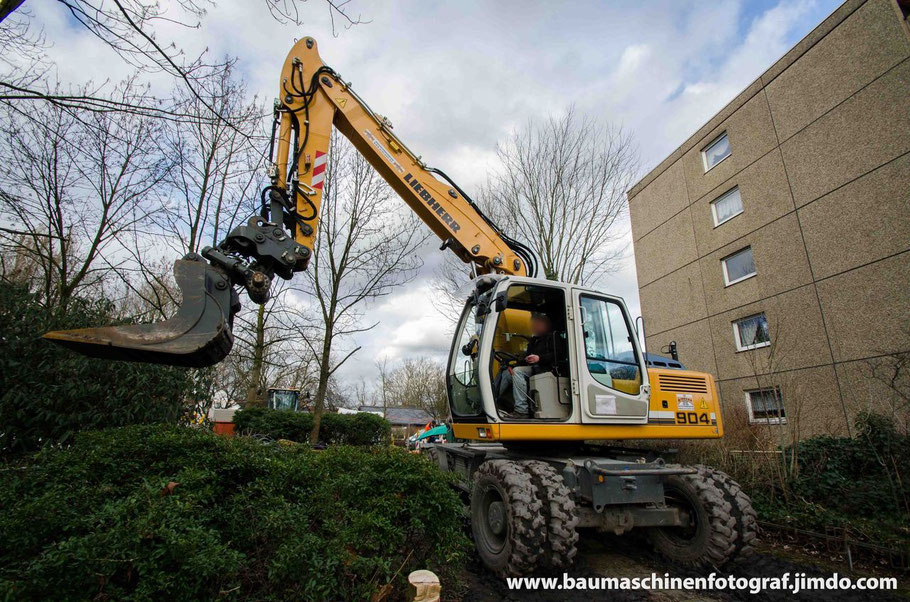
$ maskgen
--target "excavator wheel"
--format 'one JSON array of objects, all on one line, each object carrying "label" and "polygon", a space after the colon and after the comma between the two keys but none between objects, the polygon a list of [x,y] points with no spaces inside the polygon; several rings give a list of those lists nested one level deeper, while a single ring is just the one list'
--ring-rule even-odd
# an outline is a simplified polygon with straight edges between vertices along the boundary
[{"label": "excavator wheel", "polygon": [[678,564],[695,567],[721,567],[735,556],[737,536],[734,509],[715,479],[703,471],[692,474],[667,476],[664,482],[665,499],[668,506],[677,507],[687,513],[690,519],[689,525],[684,527],[658,527],[649,529],[649,537],[655,550],[670,561]]},{"label": "excavator wheel", "polygon": [[435,445],[430,445],[421,451],[421,455],[423,456],[432,464],[439,466],[439,462],[440,456],[439,451]]},{"label": "excavator wheel", "polygon": [[724,472],[705,466],[699,465],[695,467],[702,474],[709,478],[713,479],[722,492],[726,501],[730,504],[735,524],[736,541],[734,547],[734,556],[731,561],[747,558],[754,553],[754,545],[757,538],[757,515],[752,505],[751,500],[745,493],[737,482]]},{"label": "excavator wheel", "polygon": [[518,576],[530,573],[536,565],[546,541],[545,516],[542,502],[530,473],[522,463],[506,460],[489,460],[480,465],[474,476],[471,497],[471,525],[477,552],[486,567],[500,576]]},{"label": "excavator wheel", "polygon": [[524,465],[537,489],[543,503],[543,511],[546,522],[546,544],[538,562],[539,566],[546,568],[563,568],[571,566],[577,553],[577,544],[579,536],[576,530],[578,519],[574,498],[564,482],[562,477],[554,467],[543,461],[524,461]]}]

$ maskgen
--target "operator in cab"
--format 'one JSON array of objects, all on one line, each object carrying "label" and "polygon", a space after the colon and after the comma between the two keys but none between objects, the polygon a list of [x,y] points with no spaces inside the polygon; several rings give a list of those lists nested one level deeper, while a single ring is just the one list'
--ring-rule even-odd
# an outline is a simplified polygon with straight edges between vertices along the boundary
[{"label": "operator in cab", "polygon": [[552,325],[548,316],[541,313],[536,313],[531,316],[530,327],[532,335],[529,339],[526,349],[518,365],[504,368],[495,379],[494,390],[499,399],[511,386],[514,402],[514,408],[512,412],[499,411],[504,418],[521,419],[530,417],[530,397],[528,391],[531,376],[554,370],[556,358],[555,341],[552,331]]}]

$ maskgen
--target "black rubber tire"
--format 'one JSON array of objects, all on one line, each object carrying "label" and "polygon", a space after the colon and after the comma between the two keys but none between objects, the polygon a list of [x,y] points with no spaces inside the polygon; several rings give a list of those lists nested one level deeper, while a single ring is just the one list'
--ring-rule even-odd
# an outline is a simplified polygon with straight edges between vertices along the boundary
[{"label": "black rubber tire", "polygon": [[[532,572],[544,547],[545,539],[545,522],[542,502],[530,475],[523,465],[510,460],[488,460],[482,464],[474,474],[471,498],[471,526],[478,555],[486,567],[501,577],[526,575]],[[493,502],[499,504],[496,511],[491,510]]]},{"label": "black rubber tire", "polygon": [[723,493],[724,497],[731,506],[732,513],[735,523],[735,532],[737,536],[734,549],[734,556],[730,558],[730,562],[751,556],[754,552],[754,548],[757,538],[757,514],[752,505],[751,500],[738,483],[725,473],[716,469],[705,466],[699,465],[695,467],[700,473],[714,480]]},{"label": "black rubber tire", "polygon": [[577,553],[578,534],[576,527],[578,520],[575,501],[561,476],[553,466],[541,461],[525,461],[524,464],[538,490],[542,503],[545,520],[546,543],[537,564],[543,568],[565,568],[571,566]]},{"label": "black rubber tire", "polygon": [[424,456],[429,462],[439,467],[439,451],[434,444],[425,448],[421,450],[420,455]]},{"label": "black rubber tire", "polygon": [[662,527],[648,529],[651,542],[657,552],[672,562],[686,566],[719,568],[728,562],[734,555],[736,539],[735,522],[732,508],[715,480],[702,472],[692,474],[667,476],[664,480],[664,489],[668,505],[681,505],[692,514],[694,525],[690,527]]}]

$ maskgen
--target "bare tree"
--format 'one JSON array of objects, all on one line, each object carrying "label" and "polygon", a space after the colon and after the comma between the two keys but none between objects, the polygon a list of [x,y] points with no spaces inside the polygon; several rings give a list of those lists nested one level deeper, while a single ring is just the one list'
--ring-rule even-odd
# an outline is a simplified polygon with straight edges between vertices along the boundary
[{"label": "bare tree", "polygon": [[[267,303],[260,305],[250,303],[234,317],[234,348],[225,360],[220,382],[224,396],[233,401],[241,401],[247,405],[263,405],[268,387],[287,387],[308,390],[315,389],[318,371],[314,359],[306,342],[321,334],[318,323],[300,311],[286,283],[275,283],[272,297]],[[318,345],[318,340],[310,344]]]},{"label": "bare tree", "polygon": [[387,417],[389,383],[390,373],[388,362],[388,357],[384,356],[381,358],[374,361],[375,365],[379,374],[379,394],[383,410],[383,417]]},{"label": "bare tree", "polygon": [[[169,74],[207,109],[210,118],[232,124],[216,105],[206,100],[201,87],[211,70],[223,64],[208,62],[204,53],[190,57],[175,39],[169,39],[156,25],[165,23],[189,29],[199,29],[208,9],[216,6],[215,0],[179,0],[169,3],[149,2],[141,0],[57,0],[59,6],[68,13],[68,17],[116,52],[123,61],[139,70]],[[178,108],[157,102],[140,102],[124,103],[101,94],[86,92],[72,93],[50,88],[44,80],[29,75],[43,70],[42,35],[33,33],[28,29],[28,17],[20,18],[24,11],[21,7],[31,5],[21,0],[0,0],[0,41],[12,39],[19,61],[12,70],[0,75],[0,101],[10,102],[49,103],[65,110],[131,112],[164,119],[182,120],[188,116]],[[271,16],[281,22],[303,23],[300,5],[306,0],[265,0],[265,8]],[[354,18],[348,11],[348,1],[325,0],[335,33],[336,18],[347,28],[364,22],[359,15]]]},{"label": "bare tree", "polygon": [[[235,73],[233,61],[227,60],[223,65],[213,70],[201,85],[203,101],[180,88],[175,91],[176,105],[182,112],[192,116],[188,122],[169,124],[166,130],[164,149],[177,163],[168,180],[171,196],[170,202],[156,216],[165,233],[179,239],[179,252],[199,252],[204,245],[216,245],[237,222],[257,210],[259,181],[264,175],[262,168],[265,159],[262,150],[268,142],[261,128],[264,109],[256,98],[249,98],[245,81]],[[209,120],[207,105],[215,108],[226,120]]]},{"label": "bare tree", "polygon": [[625,249],[617,246],[623,235],[620,220],[627,208],[626,192],[637,174],[638,164],[637,152],[630,135],[618,126],[600,124],[569,109],[564,115],[539,122],[530,121],[496,149],[502,165],[481,193],[482,205],[511,236],[531,246],[539,255],[545,277],[578,284],[591,283],[615,268]]},{"label": "bare tree", "polygon": [[389,376],[386,380],[383,394],[389,398],[396,401],[396,405],[423,409],[435,420],[439,421],[444,420],[448,413],[447,395],[445,381],[445,372],[443,366],[428,358],[408,358],[396,369]]},{"label": "bare tree", "polygon": [[395,287],[412,280],[422,263],[415,250],[430,236],[413,216],[400,214],[393,191],[350,144],[335,135],[330,146],[330,161],[320,213],[319,231],[309,270],[304,272],[307,285],[302,291],[314,302],[316,313],[321,319],[321,335],[317,340],[304,334],[303,338],[319,365],[319,376],[314,401],[314,425],[311,441],[317,441],[330,378],[360,347],[355,348],[341,355],[336,352],[338,344],[353,335],[372,329],[377,324],[363,325],[362,320],[364,303],[390,293]]},{"label": "bare tree", "polygon": [[[904,428],[907,428],[907,410],[910,405],[910,351],[899,351],[885,354],[865,362],[869,378],[884,386],[884,390],[891,395],[885,395],[882,403],[887,409],[887,413],[891,418],[900,422]],[[905,327],[909,336],[910,328]]]},{"label": "bare tree", "polygon": [[[105,271],[121,266],[123,246],[118,241],[141,225],[159,202],[154,193],[172,168],[172,162],[157,150],[160,123],[144,116],[126,113],[91,113],[80,120],[55,105],[42,105],[27,113],[9,110],[1,128],[4,140],[0,170],[0,213],[11,225],[0,237],[4,246],[30,258],[38,268],[41,282],[36,284],[46,303],[65,305],[79,288],[99,285]],[[131,80],[118,85],[117,94],[124,102],[142,102],[146,91]]]},{"label": "bare tree", "polygon": [[[181,122],[162,122],[160,152],[174,163],[160,189],[167,200],[151,215],[142,232],[123,242],[131,256],[131,267],[121,270],[125,285],[138,295],[149,294],[146,302],[152,305],[163,303],[172,309],[179,299],[168,293],[176,292],[170,270],[148,269],[157,267],[159,259],[167,258],[168,262],[188,252],[199,252],[204,245],[216,245],[237,222],[257,212],[259,203],[257,191],[263,177],[261,148],[266,142],[260,131],[262,109],[255,98],[249,98],[244,80],[234,73],[232,61],[228,61],[202,83],[205,103],[214,106],[233,123],[209,119],[207,106],[180,88],[175,91],[176,104],[189,118]],[[164,317],[168,312],[161,310],[159,314]]]}]

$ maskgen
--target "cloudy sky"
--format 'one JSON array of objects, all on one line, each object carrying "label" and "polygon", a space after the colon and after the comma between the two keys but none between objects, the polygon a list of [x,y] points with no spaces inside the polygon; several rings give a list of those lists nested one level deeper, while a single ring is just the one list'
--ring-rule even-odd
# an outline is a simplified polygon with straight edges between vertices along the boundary
[{"label": "cloudy sky", "polygon": [[[324,61],[338,71],[373,108],[391,119],[399,136],[429,163],[449,173],[469,192],[482,182],[495,159],[495,145],[526,120],[562,112],[570,105],[598,119],[619,123],[633,132],[640,150],[643,176],[838,6],[838,0],[624,1],[437,1],[431,0],[379,1],[351,0],[346,9],[366,22],[348,29],[337,23],[334,36],[326,3],[316,0],[300,3],[304,25],[282,24],[269,17],[264,0],[217,0],[197,29],[161,28],[161,39],[173,40],[191,55],[207,49],[213,57],[236,56],[252,90],[268,100],[275,96],[280,66],[293,42],[306,34],[317,38]],[[363,350],[338,373],[347,380],[374,379],[373,358],[384,354],[394,361],[414,355],[444,356],[449,346],[449,324],[433,308],[430,283],[440,259],[435,243],[427,246],[425,267],[412,285],[376,303],[366,317],[381,324],[349,345],[362,344]],[[44,27],[61,80],[73,82],[115,80],[128,74],[128,66],[68,17],[64,6],[55,0],[27,0],[25,4]],[[624,296],[634,314],[638,314],[637,286],[630,244],[629,257],[622,270],[598,284],[600,289]],[[151,76],[155,84],[170,86],[158,76]]]}]

